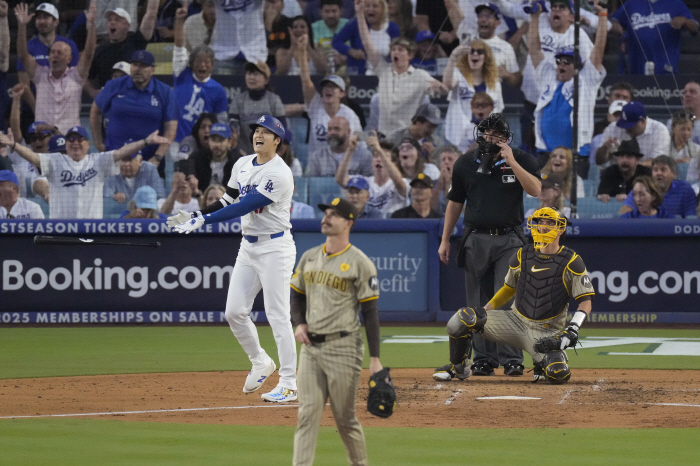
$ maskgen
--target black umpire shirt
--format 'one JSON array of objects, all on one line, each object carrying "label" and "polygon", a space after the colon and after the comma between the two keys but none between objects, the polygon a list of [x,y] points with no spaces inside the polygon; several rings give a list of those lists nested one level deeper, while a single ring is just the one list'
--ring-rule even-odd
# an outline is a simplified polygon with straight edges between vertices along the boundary
[{"label": "black umpire shirt", "polygon": [[[510,167],[506,164],[504,159],[499,160],[491,171],[491,175],[478,174],[477,170],[480,164],[478,148],[461,156],[454,164],[451,187],[446,198],[459,204],[466,204],[464,215],[464,224],[479,228],[499,228],[520,226],[524,221],[523,188]],[[540,170],[537,160],[531,155],[516,148],[512,148],[515,159],[525,170],[540,179]]]}]

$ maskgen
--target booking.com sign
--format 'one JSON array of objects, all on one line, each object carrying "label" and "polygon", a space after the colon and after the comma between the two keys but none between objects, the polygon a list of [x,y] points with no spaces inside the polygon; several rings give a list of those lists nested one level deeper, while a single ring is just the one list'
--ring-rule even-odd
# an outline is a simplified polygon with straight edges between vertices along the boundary
[{"label": "booking.com sign", "polygon": [[675,271],[671,270],[662,272],[650,271],[643,271],[635,278],[627,271],[612,271],[607,274],[598,271],[588,272],[597,295],[606,296],[609,301],[617,303],[625,301],[629,296],[638,294],[653,295],[661,293],[669,295],[675,295],[681,293],[687,295],[700,295],[700,271]]}]

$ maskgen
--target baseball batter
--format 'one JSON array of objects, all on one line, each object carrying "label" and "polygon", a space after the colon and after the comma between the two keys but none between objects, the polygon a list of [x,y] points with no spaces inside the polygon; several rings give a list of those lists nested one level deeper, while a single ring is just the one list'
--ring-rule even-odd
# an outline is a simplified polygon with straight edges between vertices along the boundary
[{"label": "baseball batter", "polygon": [[303,344],[299,364],[299,404],[297,429],[295,435],[293,465],[313,465],[317,436],[325,403],[330,398],[331,408],[338,430],[346,448],[348,461],[352,465],[368,465],[363,431],[355,413],[355,402],[362,365],[364,346],[359,330],[361,326],[358,314],[360,309],[364,316],[370,356],[370,374],[383,370],[379,358],[379,329],[377,305],[378,291],[377,271],[373,263],[362,251],[349,243],[349,234],[358,214],[354,206],[347,200],[336,198],[328,205],[317,206],[325,213],[321,225],[321,231],[326,237],[326,243],[304,252],[292,278],[292,320],[296,327],[295,334],[296,340]]},{"label": "baseball batter", "polygon": [[287,402],[297,400],[296,365],[296,347],[290,319],[289,287],[296,254],[295,244],[291,235],[290,211],[294,186],[292,172],[282,158],[276,155],[277,147],[285,137],[285,129],[278,119],[264,114],[255,123],[250,125],[255,154],[241,157],[233,167],[226,192],[220,200],[194,213],[180,211],[178,215],[168,218],[168,225],[181,233],[190,233],[203,225],[241,217],[243,239],[232,274],[227,299],[225,315],[233,333],[247,354],[253,366],[242,390],[247,394],[258,390],[266,379],[276,371],[276,365],[260,345],[257,330],[249,316],[255,298],[262,287],[266,313],[277,345],[280,364],[278,385],[275,389],[262,395],[263,400],[271,402]]},{"label": "baseball batter", "polygon": [[[528,220],[528,227],[532,233],[534,244],[524,246],[511,256],[504,285],[484,308],[461,308],[447,323],[447,332],[450,337],[450,357],[453,362],[462,360],[465,356],[455,349],[463,347],[452,343],[464,338],[470,339],[474,331],[482,332],[485,338],[495,342],[512,345],[530,353],[535,364],[534,382],[544,379],[552,383],[567,383],[571,374],[564,349],[575,346],[578,340],[578,331],[592,310],[591,301],[595,293],[583,260],[573,250],[559,244],[561,236],[566,232],[567,220],[557,209],[543,208],[536,211]],[[571,296],[580,304],[568,326],[566,326],[568,303]],[[510,300],[515,295],[511,310],[493,310]]]}]

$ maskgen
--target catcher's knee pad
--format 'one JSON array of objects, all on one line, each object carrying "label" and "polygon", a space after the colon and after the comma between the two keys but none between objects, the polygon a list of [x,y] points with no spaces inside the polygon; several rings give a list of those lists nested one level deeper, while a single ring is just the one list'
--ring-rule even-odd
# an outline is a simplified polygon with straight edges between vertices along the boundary
[{"label": "catcher's knee pad", "polygon": [[553,384],[563,384],[569,382],[571,373],[570,368],[568,365],[568,359],[565,352],[561,351],[547,352],[541,363],[543,367],[546,380]]},{"label": "catcher's knee pad", "polygon": [[485,310],[481,307],[476,309],[466,307],[458,310],[449,320],[446,328],[448,335],[457,338],[463,337],[475,331],[479,332],[483,331],[484,326],[487,320],[487,315]]}]

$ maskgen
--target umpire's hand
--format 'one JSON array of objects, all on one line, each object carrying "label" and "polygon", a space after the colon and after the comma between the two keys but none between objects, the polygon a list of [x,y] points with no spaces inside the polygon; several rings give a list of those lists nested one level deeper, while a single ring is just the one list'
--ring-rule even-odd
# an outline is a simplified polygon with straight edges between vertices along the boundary
[{"label": "umpire's hand", "polygon": [[311,346],[311,342],[308,337],[308,324],[299,324],[295,330],[295,337],[296,341],[307,346]]},{"label": "umpire's hand", "polygon": [[438,252],[440,260],[445,264],[449,264],[450,245],[449,241],[441,241]]}]

